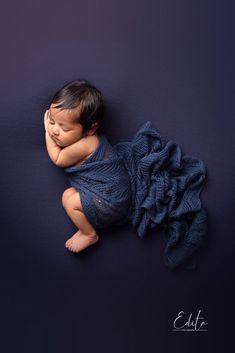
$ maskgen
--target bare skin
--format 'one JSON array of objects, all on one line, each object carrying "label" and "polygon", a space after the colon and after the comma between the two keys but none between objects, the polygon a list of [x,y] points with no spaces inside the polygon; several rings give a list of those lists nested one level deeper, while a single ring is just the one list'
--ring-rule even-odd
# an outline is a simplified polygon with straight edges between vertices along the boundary
[{"label": "bare skin", "polygon": [[[73,123],[71,116],[71,112],[63,111],[57,111],[51,106],[50,110],[46,111],[44,117],[44,121],[46,133],[46,143],[48,153],[51,159],[57,166],[62,167],[78,164],[78,165],[88,158],[96,148],[99,142],[98,138],[96,135],[97,124],[93,124],[91,128],[85,136],[84,136],[81,124]],[[62,204],[69,217],[79,230],[65,242],[65,247],[72,252],[78,253],[99,240],[97,233],[84,214],[79,193],[75,188],[71,187],[64,191],[62,198]]]},{"label": "bare skin", "polygon": [[83,212],[79,194],[77,190],[72,187],[65,190],[62,197],[62,203],[65,210],[72,221],[79,229],[73,236],[66,241],[65,247],[72,252],[78,253],[86,248],[91,245],[96,243],[99,239],[95,229],[93,227],[89,222]]}]

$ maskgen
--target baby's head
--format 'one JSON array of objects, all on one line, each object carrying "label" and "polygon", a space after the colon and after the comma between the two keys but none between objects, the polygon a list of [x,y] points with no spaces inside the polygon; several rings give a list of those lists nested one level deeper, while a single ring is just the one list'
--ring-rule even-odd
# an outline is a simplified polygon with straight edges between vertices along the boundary
[{"label": "baby's head", "polygon": [[68,83],[59,90],[57,91],[52,99],[49,111],[49,127],[48,125],[49,132],[57,141],[62,146],[67,146],[88,135],[93,135],[100,126],[104,110],[104,98],[101,92],[87,81],[85,80],[77,80]]}]

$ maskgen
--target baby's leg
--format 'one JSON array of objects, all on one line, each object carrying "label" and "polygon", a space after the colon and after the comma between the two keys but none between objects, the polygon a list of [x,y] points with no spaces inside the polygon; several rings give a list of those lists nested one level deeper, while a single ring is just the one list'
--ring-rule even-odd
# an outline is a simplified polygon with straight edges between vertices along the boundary
[{"label": "baby's leg", "polygon": [[77,192],[77,190],[73,187],[71,187],[67,189],[63,192],[62,199],[62,203],[64,208],[65,208],[68,200],[73,194]]},{"label": "baby's leg", "polygon": [[79,192],[75,191],[77,192],[71,194],[66,200],[64,204],[65,209],[70,218],[79,230],[70,238],[66,242],[64,246],[73,252],[79,252],[83,250],[87,247],[97,242],[99,239],[95,229],[93,227],[89,222],[83,212]]}]

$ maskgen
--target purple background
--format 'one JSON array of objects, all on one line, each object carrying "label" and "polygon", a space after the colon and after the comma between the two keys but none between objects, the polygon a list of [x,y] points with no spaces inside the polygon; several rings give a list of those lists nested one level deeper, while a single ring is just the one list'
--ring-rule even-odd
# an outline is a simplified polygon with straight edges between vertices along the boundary
[{"label": "purple background", "polygon": [[[4,3],[1,10],[1,128],[0,132],[1,156],[1,319],[3,326],[0,349],[5,352],[43,353],[60,352],[148,352],[188,352],[223,351],[232,339],[230,317],[234,272],[232,266],[232,253],[234,245],[234,175],[232,142],[234,138],[234,9],[231,1],[164,1],[109,0],[95,1],[23,1]],[[86,78],[103,92],[106,99],[106,112],[105,131],[112,143],[131,139],[141,126],[149,119],[162,135],[179,143],[185,153],[193,155],[203,160],[207,168],[207,181],[201,197],[210,215],[209,248],[197,255],[198,271],[169,271],[163,264],[164,241],[161,232],[151,232],[142,241],[129,226],[102,231],[100,243],[77,255],[70,254],[64,247],[65,242],[76,230],[62,208],[61,195],[69,185],[63,171],[52,164],[46,152],[44,137],[43,115],[53,94],[64,84],[78,78]],[[180,310],[196,315],[200,308],[208,325],[208,332],[172,332],[173,322]]]}]

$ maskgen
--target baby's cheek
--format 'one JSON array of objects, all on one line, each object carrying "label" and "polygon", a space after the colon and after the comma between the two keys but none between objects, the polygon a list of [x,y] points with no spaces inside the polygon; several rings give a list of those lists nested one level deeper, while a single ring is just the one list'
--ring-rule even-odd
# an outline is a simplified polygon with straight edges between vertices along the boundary
[{"label": "baby's cheek", "polygon": [[53,135],[52,127],[50,126],[49,125],[48,130],[49,134],[52,135]]}]

